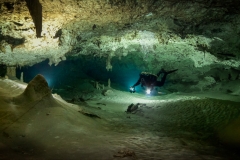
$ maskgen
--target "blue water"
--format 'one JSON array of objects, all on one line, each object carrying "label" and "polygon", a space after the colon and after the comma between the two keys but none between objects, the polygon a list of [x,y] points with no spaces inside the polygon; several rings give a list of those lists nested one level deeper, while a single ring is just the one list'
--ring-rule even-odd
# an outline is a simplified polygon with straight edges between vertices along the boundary
[{"label": "blue water", "polygon": [[[48,65],[48,60],[42,62],[30,67],[17,68],[17,77],[19,78],[21,72],[24,72],[24,81],[28,83],[38,74],[42,74],[48,82],[50,88],[56,88],[61,87],[62,84],[72,86],[73,82],[79,79],[90,79],[104,83],[107,85],[108,79],[110,78],[112,85],[116,87],[116,89],[122,90],[124,91],[128,91],[129,87],[133,85],[138,80],[139,74],[142,71],[129,59],[118,60],[117,58],[113,58],[111,62],[113,67],[112,71],[106,71],[106,58],[93,58],[83,57],[76,60],[70,60],[62,61],[56,66],[53,65],[51,66]],[[140,87],[136,87],[137,90],[141,89]]]}]

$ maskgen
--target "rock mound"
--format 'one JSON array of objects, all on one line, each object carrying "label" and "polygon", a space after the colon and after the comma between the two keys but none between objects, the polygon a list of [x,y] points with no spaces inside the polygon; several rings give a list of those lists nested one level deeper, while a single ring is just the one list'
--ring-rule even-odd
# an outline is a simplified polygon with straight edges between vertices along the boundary
[{"label": "rock mound", "polygon": [[42,99],[44,97],[52,97],[51,91],[46,80],[45,79],[42,75],[39,74],[36,76],[31,80],[26,88],[22,94],[16,97],[14,97],[14,101],[15,103],[19,103],[23,102],[27,100],[28,101],[34,101]]}]

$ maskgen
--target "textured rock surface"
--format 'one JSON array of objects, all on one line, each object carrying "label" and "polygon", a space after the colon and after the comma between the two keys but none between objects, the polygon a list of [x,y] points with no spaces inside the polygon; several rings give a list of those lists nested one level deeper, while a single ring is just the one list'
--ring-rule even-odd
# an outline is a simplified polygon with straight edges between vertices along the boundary
[{"label": "textured rock surface", "polygon": [[[229,79],[230,73],[232,80],[239,80],[240,52],[240,9],[239,1],[235,0],[228,0],[227,2],[219,0],[208,1],[204,0],[193,1],[177,0],[136,0],[132,1],[128,0],[83,0],[79,1],[69,0],[50,0],[52,1],[41,0],[43,20],[41,38],[36,38],[36,33],[34,24],[26,5],[26,2],[22,0],[0,0],[0,10],[1,14],[0,21],[0,63],[15,66],[32,65],[49,58],[49,65],[57,64],[68,56],[88,55],[106,59],[106,70],[112,70],[114,66],[112,66],[111,61],[113,57],[121,58],[127,56],[134,56],[134,62],[140,66],[144,63],[147,65],[146,70],[156,72],[162,67],[167,69],[172,68],[179,68],[178,75],[173,79],[181,80],[182,83],[191,82],[198,84],[200,74],[205,82],[211,79],[217,80],[215,75],[224,74],[218,79]],[[203,90],[200,86],[199,90]]]}]

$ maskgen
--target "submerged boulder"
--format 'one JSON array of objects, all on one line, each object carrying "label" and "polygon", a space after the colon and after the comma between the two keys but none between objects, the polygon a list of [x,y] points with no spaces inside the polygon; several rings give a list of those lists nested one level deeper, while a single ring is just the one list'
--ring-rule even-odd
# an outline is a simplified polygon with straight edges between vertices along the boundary
[{"label": "submerged boulder", "polygon": [[36,76],[31,80],[26,88],[23,93],[18,96],[13,98],[13,101],[16,103],[20,103],[27,100],[28,101],[34,101],[42,99],[44,97],[48,96],[52,97],[51,91],[49,87],[47,82],[43,76],[39,74]]}]

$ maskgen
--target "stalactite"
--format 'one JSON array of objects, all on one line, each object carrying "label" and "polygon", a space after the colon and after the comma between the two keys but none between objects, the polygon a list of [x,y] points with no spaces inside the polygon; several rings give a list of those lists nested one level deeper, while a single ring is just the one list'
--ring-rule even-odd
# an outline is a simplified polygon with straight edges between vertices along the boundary
[{"label": "stalactite", "polygon": [[39,1],[40,0],[25,0],[27,4],[27,6],[29,10],[31,16],[35,25],[36,31],[36,35],[38,38],[41,37],[42,27],[42,6]]}]

